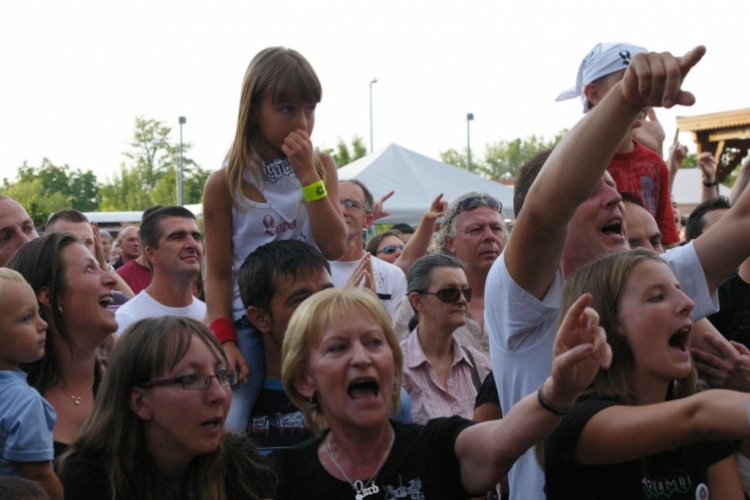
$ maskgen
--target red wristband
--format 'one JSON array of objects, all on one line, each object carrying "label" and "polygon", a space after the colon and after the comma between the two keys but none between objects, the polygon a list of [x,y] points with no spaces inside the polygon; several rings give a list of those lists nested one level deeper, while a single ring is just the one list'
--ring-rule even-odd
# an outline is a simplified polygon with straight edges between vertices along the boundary
[{"label": "red wristband", "polygon": [[238,337],[234,328],[234,322],[227,318],[218,318],[210,323],[209,328],[214,334],[216,336],[220,343],[231,342],[238,343]]}]

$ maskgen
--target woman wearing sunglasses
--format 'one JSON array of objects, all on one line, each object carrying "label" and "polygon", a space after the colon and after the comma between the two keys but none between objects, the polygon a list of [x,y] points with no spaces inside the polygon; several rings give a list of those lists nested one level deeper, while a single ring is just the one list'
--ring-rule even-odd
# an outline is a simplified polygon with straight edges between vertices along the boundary
[{"label": "woman wearing sunglasses", "polygon": [[203,325],[190,319],[168,316],[136,322],[117,340],[109,358],[108,368],[92,412],[72,444],[72,450],[62,459],[60,475],[67,500],[154,499],[256,499],[273,497],[275,477],[248,439],[224,433],[224,423],[231,401],[231,385],[237,381],[237,373],[227,370],[227,359],[214,335]]},{"label": "woman wearing sunglasses", "polygon": [[474,404],[481,383],[491,370],[491,364],[486,355],[471,347],[460,347],[453,335],[454,331],[465,324],[467,319],[468,304],[471,299],[472,289],[468,287],[463,263],[454,257],[447,255],[430,255],[417,260],[408,274],[408,297],[418,319],[418,325],[401,344],[404,357],[403,385],[412,400],[412,418],[415,423],[423,424],[432,418],[457,415],[470,420],[473,416]]},{"label": "woman wearing sunglasses", "polygon": [[402,239],[400,231],[388,230],[374,236],[366,242],[365,250],[374,256],[393,264],[394,264],[401,254],[405,245]]}]

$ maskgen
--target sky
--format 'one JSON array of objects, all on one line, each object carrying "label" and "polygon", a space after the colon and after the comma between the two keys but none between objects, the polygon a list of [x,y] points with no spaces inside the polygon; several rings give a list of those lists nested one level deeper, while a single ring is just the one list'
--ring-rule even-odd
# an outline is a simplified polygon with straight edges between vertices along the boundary
[{"label": "sky", "polygon": [[[312,63],[323,85],[323,100],[317,109],[312,141],[323,149],[358,135],[370,146],[370,81],[378,79],[372,86],[374,150],[395,143],[435,159],[448,148],[463,149],[467,142],[467,113],[472,112],[471,147],[474,158],[490,143],[538,134],[551,139],[560,129],[572,127],[582,115],[580,100],[555,102],[556,95],[574,85],[579,62],[597,42],[626,41],[655,50],[682,54],[700,43],[707,46],[707,55],[688,77],[684,87],[697,95],[694,107],[656,111],[671,143],[677,118],[750,107],[739,25],[732,20],[750,18],[750,2],[676,0],[613,2],[581,0],[537,1],[325,1],[274,0],[152,1],[26,0],[0,2],[0,178],[13,179],[20,164],[39,165],[44,156],[56,164],[93,171],[102,182],[111,177],[125,158],[137,116],[164,121],[173,128],[173,139],[179,139],[178,116],[184,116],[183,141],[194,143],[190,155],[203,169],[218,169],[234,136],[242,78],[250,59],[264,47],[281,45],[297,49]],[[694,149],[691,133],[681,133],[679,139]]]}]

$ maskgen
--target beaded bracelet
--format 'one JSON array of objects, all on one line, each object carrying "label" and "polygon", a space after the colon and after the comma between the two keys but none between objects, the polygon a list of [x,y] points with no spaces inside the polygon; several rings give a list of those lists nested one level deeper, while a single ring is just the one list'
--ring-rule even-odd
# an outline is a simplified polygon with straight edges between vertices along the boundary
[{"label": "beaded bracelet", "polygon": [[322,180],[319,180],[311,184],[302,187],[303,195],[306,201],[311,202],[319,200],[324,198],[328,195],[324,184]]},{"label": "beaded bracelet", "polygon": [[564,416],[568,412],[569,408],[562,410],[555,407],[549,403],[546,399],[543,394],[543,389],[544,381],[539,387],[537,393],[539,403],[544,409],[553,414],[557,416]]}]

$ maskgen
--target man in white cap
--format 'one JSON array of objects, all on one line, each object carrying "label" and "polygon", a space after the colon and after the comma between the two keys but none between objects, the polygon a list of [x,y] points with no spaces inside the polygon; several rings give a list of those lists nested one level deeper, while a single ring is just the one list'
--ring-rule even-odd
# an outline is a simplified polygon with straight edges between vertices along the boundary
[{"label": "man in white cap", "polygon": [[[669,189],[669,171],[661,157],[635,140],[634,136],[635,130],[643,124],[648,107],[639,116],[621,144],[607,169],[614,180],[620,193],[626,193],[634,198],[653,215],[663,236],[663,242],[667,248],[675,247],[680,241],[678,229],[675,224]],[[599,102],[621,80],[632,58],[637,54],[648,52],[644,48],[626,43],[600,43],[593,48],[580,64],[575,87],[564,92],[558,96],[557,101],[569,99],[580,96],[585,114]]]}]

